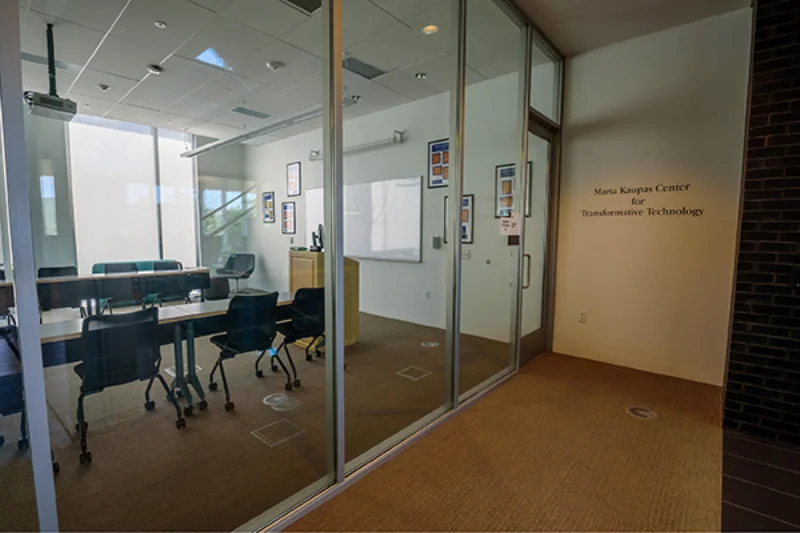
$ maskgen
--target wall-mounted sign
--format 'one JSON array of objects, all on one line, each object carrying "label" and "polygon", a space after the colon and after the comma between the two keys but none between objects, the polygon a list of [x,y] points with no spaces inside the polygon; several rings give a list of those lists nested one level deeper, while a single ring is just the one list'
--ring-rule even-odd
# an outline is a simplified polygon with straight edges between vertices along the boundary
[{"label": "wall-mounted sign", "polygon": [[287,196],[292,197],[301,196],[301,163],[298,161],[287,164]]},{"label": "wall-mounted sign", "polygon": [[448,185],[449,173],[449,139],[438,140],[428,143],[428,188],[434,188],[445,187]]},{"label": "wall-mounted sign", "polygon": [[262,196],[263,220],[264,223],[275,223],[275,192],[264,192]]},{"label": "wall-mounted sign", "polygon": [[620,205],[609,208],[597,209],[581,209],[581,217],[680,217],[701,218],[705,213],[705,208],[692,207],[685,205],[674,205],[681,202],[682,193],[689,193],[692,184],[684,183],[676,184],[664,184],[636,186],[602,187],[596,187],[593,191],[593,196],[614,197],[621,199]]},{"label": "wall-mounted sign", "polygon": [[296,234],[296,209],[295,202],[284,202],[282,205],[282,234]]}]

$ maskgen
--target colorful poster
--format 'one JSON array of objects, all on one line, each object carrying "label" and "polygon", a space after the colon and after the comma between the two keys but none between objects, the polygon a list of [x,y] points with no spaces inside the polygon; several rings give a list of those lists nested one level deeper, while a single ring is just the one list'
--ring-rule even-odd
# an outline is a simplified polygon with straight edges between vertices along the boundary
[{"label": "colorful poster", "polygon": [[[474,195],[470,194],[462,196],[461,215],[461,233],[462,243],[471,245],[474,241]],[[444,197],[444,243],[448,244],[449,201],[448,196]]]},{"label": "colorful poster", "polygon": [[275,192],[264,192],[262,197],[263,215],[263,223],[275,223]]},{"label": "colorful poster", "polygon": [[[495,184],[495,218],[501,218],[510,217],[517,210],[516,201],[517,196],[516,183],[516,169],[515,164],[496,165]],[[527,193],[525,201],[525,217],[531,217],[532,183],[531,179],[532,173],[532,162],[529,161],[527,167]]]},{"label": "colorful poster", "polygon": [[282,234],[296,234],[296,219],[295,202],[286,202],[282,204]]},{"label": "colorful poster", "polygon": [[287,164],[287,197],[296,197],[301,195],[301,163],[299,161]]},{"label": "colorful poster", "polygon": [[449,140],[446,139],[438,141],[430,142],[428,150],[428,162],[429,166],[428,179],[428,188],[434,188],[445,187],[448,185],[449,173]]}]

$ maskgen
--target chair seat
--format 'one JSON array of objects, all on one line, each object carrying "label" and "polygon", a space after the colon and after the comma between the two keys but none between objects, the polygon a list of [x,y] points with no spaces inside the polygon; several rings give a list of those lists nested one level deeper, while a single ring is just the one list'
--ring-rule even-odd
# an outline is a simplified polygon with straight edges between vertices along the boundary
[{"label": "chair seat", "polygon": [[228,339],[227,335],[218,335],[210,338],[210,342],[216,346],[221,350],[220,357],[223,359],[230,359],[234,357],[240,353],[232,347],[228,345]]}]

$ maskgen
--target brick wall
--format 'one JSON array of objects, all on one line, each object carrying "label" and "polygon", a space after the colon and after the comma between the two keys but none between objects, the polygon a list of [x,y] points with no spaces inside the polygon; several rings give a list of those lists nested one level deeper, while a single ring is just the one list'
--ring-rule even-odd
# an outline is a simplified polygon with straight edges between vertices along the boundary
[{"label": "brick wall", "polygon": [[792,287],[793,269],[800,267],[800,0],[758,0],[756,13],[743,205],[733,328],[726,388],[725,427],[748,433],[800,445],[800,290]]}]

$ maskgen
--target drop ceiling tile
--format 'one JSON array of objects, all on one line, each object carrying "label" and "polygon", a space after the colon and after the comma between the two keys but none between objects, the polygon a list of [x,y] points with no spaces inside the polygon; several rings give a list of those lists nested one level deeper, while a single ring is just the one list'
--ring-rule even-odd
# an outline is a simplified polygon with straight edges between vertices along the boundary
[{"label": "drop ceiling tile", "polygon": [[269,45],[273,38],[246,25],[219,14],[213,22],[202,29],[187,42],[177,53],[182,57],[193,59],[209,48],[213,48],[223,59],[228,65],[234,68],[251,55]]},{"label": "drop ceiling tile", "polygon": [[414,64],[436,55],[442,52],[436,41],[431,39],[420,32],[411,30],[401,25],[397,25],[348,49],[348,53],[361,60],[388,72]]},{"label": "drop ceiling tile", "polygon": [[107,112],[104,116],[108,118],[145,125],[149,125],[150,123],[159,112],[156,110],[125,104],[117,104]]},{"label": "drop ceiling tile", "polygon": [[522,29],[506,14],[504,10],[495,4],[493,0],[475,0],[469,4],[467,12],[467,37],[468,41],[480,41],[487,37],[492,37],[502,34],[513,34],[521,38]]},{"label": "drop ceiling tile", "polygon": [[236,128],[244,131],[251,130],[265,126],[277,118],[271,116],[265,119],[244,115],[240,113],[236,113],[232,111],[235,106],[224,106],[208,117],[212,121],[227,126]]},{"label": "drop ceiling tile", "polygon": [[115,102],[94,97],[90,97],[79,95],[70,95],[69,98],[75,101],[78,105],[78,113],[82,115],[102,116],[114,106]]},{"label": "drop ceiling tile", "polygon": [[23,8],[20,12],[21,21],[24,15],[24,22],[21,28],[21,47],[23,52],[46,58],[47,54],[46,33],[46,25],[49,21],[54,23],[55,56],[56,60],[83,66],[99,44],[103,36],[101,32],[71,23],[52,19],[31,11],[25,17]]},{"label": "drop ceiling tile", "polygon": [[368,0],[348,0],[342,4],[342,42],[345,49],[355,45],[379,33],[399,24],[397,20]]},{"label": "drop ceiling tile", "polygon": [[154,63],[158,63],[170,52],[165,52],[166,48],[156,43],[134,43],[115,36],[109,35],[101,46],[89,65],[94,70],[100,71],[131,79],[141,79],[147,75],[147,66]]},{"label": "drop ceiling tile", "polygon": [[265,84],[237,75],[233,73],[230,73],[223,78],[212,80],[197,88],[192,94],[212,101],[221,104],[226,104],[252,97],[266,88]]},{"label": "drop ceiling tile", "polygon": [[[250,78],[277,88],[290,84],[308,75],[313,71],[321,71],[322,63],[320,59],[307,52],[280,40],[276,40],[247,59],[237,71]],[[265,66],[268,61],[281,61],[285,66],[277,71],[272,71]]]},{"label": "drop ceiling tile", "polygon": [[322,97],[322,79],[321,70],[307,76],[281,89],[276,89],[269,87],[248,102],[250,108],[259,110],[280,119],[297,114],[300,112],[321,106]]},{"label": "drop ceiling tile", "polygon": [[356,104],[347,109],[354,109],[357,113],[362,115],[371,112],[408,103],[412,99],[400,93],[373,81],[368,80],[360,76],[347,72],[344,81],[346,87],[345,98],[355,95],[361,96],[361,100]]},{"label": "drop ceiling tile", "polygon": [[523,59],[522,36],[518,31],[506,33],[495,33],[479,41],[469,39],[466,51],[466,61],[469,66],[487,78],[497,77],[512,72],[518,72]]},{"label": "drop ceiling tile", "polygon": [[161,112],[152,119],[150,125],[156,127],[178,131],[182,131],[188,127],[195,120],[191,118],[165,112]]},{"label": "drop ceiling tile", "polygon": [[384,75],[374,81],[412,99],[417,100],[431,96],[446,91],[426,80],[418,80],[411,71],[400,70]]},{"label": "drop ceiling tile", "polygon": [[448,2],[445,0],[372,0],[372,2],[390,13],[394,16],[405,21],[413,16],[422,14],[434,7]]},{"label": "drop ceiling tile", "polygon": [[[34,90],[38,92],[43,92],[30,87],[44,88],[46,93],[49,86],[49,78],[46,65],[24,61],[22,63],[23,91]],[[57,69],[56,75],[57,89],[59,94],[64,96],[69,86],[75,78],[75,74],[71,72]]]},{"label": "drop ceiling tile", "polygon": [[[95,0],[30,0],[30,6],[31,12],[35,12],[67,21],[99,31],[106,32],[125,5],[126,0],[103,0],[99,2]],[[28,5],[27,0],[23,5]]]},{"label": "drop ceiling tile", "polygon": [[141,83],[121,101],[124,103],[158,110],[162,110],[168,108],[184,96],[183,93],[162,87]]},{"label": "drop ceiling tile", "polygon": [[[112,31],[114,35],[136,43],[146,43],[151,47],[155,47],[168,49],[167,55],[173,52],[215,17],[216,13],[185,0],[135,0],[130,5]],[[156,20],[166,22],[168,26],[164,29],[157,28],[154,24]],[[166,55],[151,62],[159,62],[165,59]]]},{"label": "drop ceiling tile", "polygon": [[[91,97],[101,98],[104,100],[117,101],[130,91],[138,82],[138,80],[122,77],[90,69],[85,69],[82,74],[78,77],[68,94],[73,94]],[[101,84],[109,86],[108,91],[102,91],[99,86]],[[67,84],[65,91],[70,87]]]},{"label": "drop ceiling tile", "polygon": [[321,15],[317,15],[307,19],[304,23],[282,36],[281,40],[305,51],[320,58],[323,56],[322,48],[323,40]]},{"label": "drop ceiling tile", "polygon": [[183,116],[195,119],[201,119],[210,120],[210,116],[217,112],[222,106],[219,103],[192,95],[187,95],[165,109],[166,112]]},{"label": "drop ceiling tile", "polygon": [[197,125],[189,128],[188,131],[193,134],[205,136],[215,140],[224,139],[234,136],[241,133],[240,130],[217,124],[210,122]]},{"label": "drop ceiling tile", "polygon": [[180,91],[184,93],[191,93],[208,82],[218,81],[222,83],[230,77],[229,72],[194,61],[176,56],[175,55],[162,64],[164,71],[160,76],[149,76],[145,82],[148,83]]},{"label": "drop ceiling tile", "polygon": [[223,11],[232,4],[233,0],[191,0],[195,3],[213,11],[219,13]]},{"label": "drop ceiling tile", "polygon": [[277,0],[235,0],[230,6],[223,11],[224,15],[275,37],[280,37],[296,28],[308,20],[309,16]]}]

